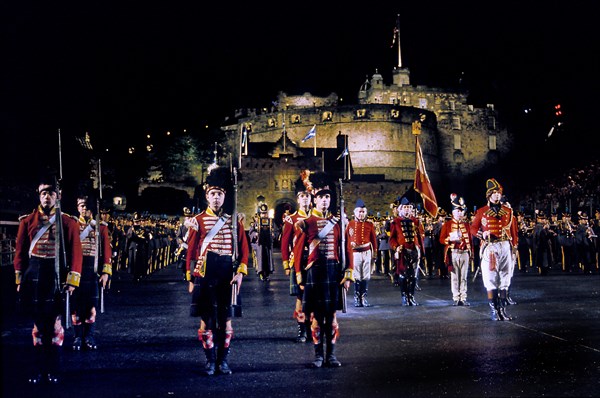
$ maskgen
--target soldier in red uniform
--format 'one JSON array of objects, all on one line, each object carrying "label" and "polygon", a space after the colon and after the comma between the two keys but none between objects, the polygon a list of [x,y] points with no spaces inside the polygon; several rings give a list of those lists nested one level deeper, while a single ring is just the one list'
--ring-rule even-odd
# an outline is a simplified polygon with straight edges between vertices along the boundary
[{"label": "soldier in red uniform", "polygon": [[480,253],[482,277],[487,293],[491,314],[491,320],[497,320],[508,321],[512,319],[504,310],[507,303],[507,292],[510,286],[513,265],[515,261],[518,244],[518,225],[511,208],[501,203],[503,188],[494,178],[486,180],[486,196],[488,204],[478,209],[471,223],[470,233],[481,240]]},{"label": "soldier in red uniform", "polygon": [[[231,175],[226,167],[215,167],[207,176],[204,188],[208,205],[207,209],[192,219],[186,261],[186,273],[192,298],[190,315],[201,319],[198,337],[202,343],[206,358],[205,375],[213,375],[217,369],[222,374],[231,374],[232,372],[227,362],[233,331],[230,315],[231,311],[232,285],[237,284],[238,290],[241,286],[243,277],[248,273],[247,265],[249,250],[248,243],[243,224],[237,219],[237,237],[233,235],[233,217],[224,211],[225,195],[231,188]],[[234,244],[237,245],[238,258],[233,260]]]},{"label": "soldier in red uniform", "polygon": [[373,222],[367,219],[367,207],[362,199],[358,199],[354,211],[354,219],[349,222],[346,228],[346,239],[347,251],[353,259],[354,279],[354,307],[369,307],[370,305],[367,300],[368,290],[368,283],[371,277],[371,265],[375,261],[377,250],[377,236],[375,232],[375,226]]},{"label": "soldier in red uniform", "polygon": [[395,276],[401,289],[402,297],[402,304],[412,306],[418,305],[414,297],[418,267],[423,250],[422,245],[424,234],[424,228],[417,217],[414,216],[412,203],[405,196],[401,198],[398,208],[398,216],[392,221],[390,233],[390,248],[394,254],[395,262]]},{"label": "soldier in red uniform", "polygon": [[[82,266],[82,255],[78,223],[69,216],[63,213],[60,221],[64,240],[64,248],[60,243],[61,239],[56,232],[56,215],[57,191],[55,183],[45,179],[38,186],[40,205],[30,214],[21,218],[17,235],[14,265],[17,287],[23,308],[33,320],[33,328],[32,332],[36,371],[34,376],[28,380],[32,384],[47,382],[53,384],[58,382],[57,374],[64,337],[64,329],[62,325],[62,291],[64,287],[71,294],[79,284]],[[56,254],[62,255],[63,251],[66,255],[65,263],[56,262]]]},{"label": "soldier in red uniform", "polygon": [[[297,208],[296,212],[285,216],[282,229],[281,246],[281,252],[283,263],[283,267],[286,275],[290,276],[290,295],[296,297],[295,306],[293,317],[297,322],[297,333],[296,342],[303,343],[307,341],[307,331],[310,327],[310,320],[303,311],[302,306],[302,299],[303,291],[297,283],[295,272],[291,271],[294,269],[294,259],[292,251],[294,245],[297,238],[294,226],[297,222],[305,219],[309,216],[312,197],[303,182],[303,177],[308,178],[308,170],[304,170],[295,185]],[[308,252],[306,251],[302,253],[305,260],[306,260]],[[303,279],[307,278],[304,272]]]},{"label": "soldier in red uniform", "polygon": [[100,222],[99,229],[88,205],[88,197],[80,196],[77,200],[77,207],[79,214],[78,219],[83,256],[82,275],[79,288],[72,294],[71,316],[74,329],[74,338],[72,346],[73,350],[80,351],[83,342],[86,348],[92,350],[98,349],[94,337],[99,296],[99,281],[102,285],[102,288],[106,288],[109,278],[112,274],[111,251],[111,243],[106,222]]},{"label": "soldier in red uniform", "polygon": [[470,260],[473,256],[473,245],[470,233],[470,226],[467,221],[465,216],[466,206],[463,198],[451,193],[452,219],[445,221],[441,228],[439,242],[445,246],[445,254],[444,258],[451,276],[451,288],[453,299],[453,305],[457,306],[469,306],[467,299],[467,285]]},{"label": "soldier in red uniform", "polygon": [[[323,366],[340,367],[342,363],[335,357],[335,347],[339,332],[339,327],[335,315],[337,310],[342,309],[342,288],[347,289],[354,280],[353,273],[352,257],[349,258],[347,269],[342,269],[341,258],[341,250],[345,249],[341,243],[342,233],[339,219],[333,216],[330,211],[332,183],[324,172],[316,172],[306,179],[306,187],[314,194],[314,206],[309,217],[296,223],[296,227],[299,231],[296,243],[293,251],[295,272],[298,284],[304,287],[303,304],[303,312],[312,316],[311,329],[315,352],[315,359],[311,366],[318,368]],[[306,262],[302,261],[304,250],[308,251]],[[324,354],[323,337],[327,344],[325,358]]]}]

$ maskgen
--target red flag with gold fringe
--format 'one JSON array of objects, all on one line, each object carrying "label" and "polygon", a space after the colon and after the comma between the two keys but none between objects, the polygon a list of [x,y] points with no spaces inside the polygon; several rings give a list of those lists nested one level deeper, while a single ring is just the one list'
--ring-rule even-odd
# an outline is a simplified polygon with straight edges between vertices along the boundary
[{"label": "red flag with gold fringe", "polygon": [[416,140],[416,168],[415,173],[414,188],[420,195],[423,201],[425,210],[434,218],[437,216],[438,208],[437,201],[431,184],[425,168],[425,164],[417,135]]}]

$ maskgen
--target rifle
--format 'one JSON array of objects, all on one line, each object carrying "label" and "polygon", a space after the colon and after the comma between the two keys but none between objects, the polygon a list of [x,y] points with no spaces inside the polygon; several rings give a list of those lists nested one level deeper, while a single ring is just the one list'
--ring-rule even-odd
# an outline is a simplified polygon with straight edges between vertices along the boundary
[{"label": "rifle", "polygon": [[[233,276],[235,277],[239,263],[238,242],[238,226],[237,203],[237,168],[233,166],[233,192],[234,196],[233,201],[232,223],[233,241],[232,249],[233,269]],[[239,287],[237,283],[232,284],[231,307],[231,315],[235,317],[242,317],[242,309],[239,294]]]},{"label": "rifle", "polygon": [[[101,172],[101,160],[99,157],[98,162],[98,178],[99,196],[97,200],[96,228],[96,250],[94,268],[94,272],[97,273],[99,266],[99,261],[101,246],[100,241],[101,237],[100,230],[100,209],[102,198]],[[100,287],[100,313],[105,313],[104,300],[104,287],[102,284]]]},{"label": "rifle", "polygon": [[[341,234],[341,258],[342,272],[344,272],[346,267],[346,258],[345,253],[346,249],[345,244],[345,237],[344,218],[345,212],[344,205],[343,186],[343,182],[342,178],[339,179],[340,187],[340,212]],[[347,309],[347,303],[346,290],[345,286],[342,286],[342,313],[346,313]]]},{"label": "rifle", "polygon": [[[55,292],[60,296],[61,284],[60,276],[62,267],[67,271],[66,262],[66,253],[65,249],[61,207],[61,194],[60,183],[62,179],[62,150],[60,129],[58,129],[59,159],[59,177],[55,179],[55,186],[57,197],[55,208],[56,225],[55,232]],[[70,293],[67,286],[65,284],[65,329],[69,329],[72,325],[70,311]]]}]

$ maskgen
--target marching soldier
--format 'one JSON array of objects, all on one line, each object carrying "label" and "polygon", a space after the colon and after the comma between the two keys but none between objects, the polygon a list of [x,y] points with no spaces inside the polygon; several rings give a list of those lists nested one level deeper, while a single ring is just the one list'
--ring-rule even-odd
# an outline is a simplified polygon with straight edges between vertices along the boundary
[{"label": "marching soldier", "polygon": [[522,212],[517,212],[518,236],[518,248],[517,246],[518,254],[518,267],[521,272],[526,272],[531,265],[531,259],[532,255],[531,251],[531,247],[528,242],[532,238],[533,232],[533,228],[529,224],[527,220]]},{"label": "marching soldier", "polygon": [[391,226],[390,241],[390,245],[391,249],[394,253],[395,265],[395,274],[399,284],[402,296],[402,305],[414,306],[418,305],[414,297],[418,267],[422,252],[422,240],[424,233],[424,229],[421,223],[413,214],[413,205],[405,195],[401,200],[398,209],[398,215],[393,221]]},{"label": "marching soldier", "polygon": [[[309,216],[312,196],[304,184],[302,179],[307,171],[303,171],[300,178],[296,181],[295,186],[297,206],[296,212],[285,216],[282,229],[281,246],[281,252],[283,263],[283,267],[286,275],[290,276],[290,295],[296,297],[295,306],[293,317],[297,322],[297,333],[296,342],[303,343],[307,341],[307,332],[310,328],[310,319],[307,317],[302,308],[302,299],[303,291],[297,282],[294,270],[294,259],[292,250],[297,239],[296,231],[294,226],[297,222],[305,219]],[[306,263],[306,259],[309,251],[305,250],[302,254],[303,258],[302,262]],[[302,276],[302,280],[306,280],[305,270]]]},{"label": "marching soldier", "polygon": [[[311,365],[317,369],[323,366],[340,367],[342,363],[336,358],[335,351],[336,342],[339,336],[339,326],[335,315],[337,310],[342,309],[343,297],[342,288],[347,290],[354,280],[353,275],[352,257],[349,257],[347,268],[343,270],[340,260],[342,255],[341,250],[345,249],[342,244],[342,232],[338,218],[333,216],[329,210],[331,202],[331,183],[328,176],[323,172],[317,172],[306,177],[305,186],[314,194],[314,206],[309,217],[296,223],[296,227],[299,231],[296,244],[293,251],[295,272],[298,284],[304,287],[303,304],[303,312],[312,316],[311,328],[315,354],[315,359]],[[306,262],[301,261],[305,250],[309,251]],[[324,355],[324,339],[326,343],[326,354]]]},{"label": "marching soldier", "polygon": [[82,275],[79,288],[72,295],[71,317],[74,330],[74,338],[72,346],[73,351],[80,351],[83,343],[88,350],[97,350],[94,334],[95,330],[99,297],[99,281],[105,289],[112,273],[111,252],[111,243],[107,225],[102,222],[98,225],[93,217],[92,212],[88,207],[88,198],[80,195],[77,199],[77,207],[79,214],[77,221],[79,225],[79,235],[82,247],[83,260],[82,267]]},{"label": "marching soldier", "polygon": [[465,215],[466,207],[463,197],[459,198],[456,194],[451,194],[452,218],[444,223],[441,230],[439,240],[445,247],[445,255],[447,267],[451,277],[451,288],[453,299],[453,305],[458,306],[469,306],[467,299],[467,284],[470,261],[473,256],[473,248],[472,239],[470,233],[470,227],[466,220]]},{"label": "marching soldier", "polygon": [[354,210],[354,219],[349,222],[346,228],[346,250],[353,257],[354,281],[354,307],[369,307],[370,305],[367,300],[368,290],[368,286],[371,276],[371,264],[375,261],[375,257],[377,252],[377,240],[375,231],[375,227],[372,221],[367,220],[367,209],[363,200],[358,199]]},{"label": "marching soldier", "polygon": [[559,228],[558,237],[558,241],[561,247],[562,257],[562,268],[564,272],[574,272],[577,268],[575,246],[575,237],[574,232],[576,227],[571,220],[571,215],[568,213],[563,213]]},{"label": "marching soldier", "polygon": [[539,211],[536,216],[537,221],[533,231],[533,252],[534,264],[538,269],[538,273],[541,275],[547,275],[551,266],[553,263],[551,241],[551,234],[548,222],[544,213]]},{"label": "marching soldier", "polygon": [[192,212],[188,207],[183,207],[183,220],[180,224],[175,235],[177,244],[178,245],[175,254],[175,261],[177,262],[177,266],[183,270],[183,275],[185,280],[186,271],[185,268],[185,261],[187,253],[190,227],[191,226],[190,221],[194,216]]},{"label": "marching soldier", "polygon": [[[55,384],[59,381],[57,375],[64,338],[64,329],[62,325],[62,288],[66,289],[70,295],[79,285],[82,267],[82,254],[78,223],[69,216],[61,213],[61,220],[56,220],[58,195],[55,183],[43,178],[38,187],[40,205],[30,214],[21,218],[17,235],[14,265],[17,289],[23,308],[33,321],[32,333],[36,372],[29,380],[32,385],[44,382]],[[65,263],[57,262],[56,254],[66,253]],[[64,243],[62,247],[60,234],[56,230],[57,222],[60,222]]]},{"label": "marching soldier", "polygon": [[[202,344],[206,358],[204,373],[210,377],[217,370],[222,374],[232,374],[227,361],[234,330],[230,317],[232,293],[232,285],[236,283],[239,290],[243,277],[248,274],[247,266],[249,250],[248,243],[243,224],[238,219],[234,220],[223,208],[227,192],[232,192],[230,171],[224,167],[216,167],[207,175],[204,187],[208,208],[193,219],[189,239],[186,261],[186,273],[192,298],[190,316],[202,318],[197,335]],[[239,256],[239,265],[233,260],[235,243]],[[237,236],[233,235],[234,227],[233,222],[237,222]]]},{"label": "marching soldier", "polygon": [[274,271],[272,251],[273,249],[273,239],[272,234],[271,221],[268,216],[268,208],[267,204],[263,203],[259,205],[258,220],[258,229],[256,257],[257,264],[256,265],[256,270],[261,281],[270,281],[269,275]]},{"label": "marching soldier", "polygon": [[518,227],[511,208],[501,203],[503,188],[494,178],[486,180],[486,193],[487,205],[478,209],[471,223],[470,232],[481,240],[480,253],[481,269],[483,282],[486,289],[491,313],[491,320],[509,321],[513,319],[506,313],[505,308],[507,304],[507,292],[510,286],[518,242]]},{"label": "marching soldier", "polygon": [[594,251],[593,238],[595,238],[595,234],[593,230],[589,225],[589,220],[587,214],[579,211],[578,215],[579,223],[576,228],[575,233],[576,250],[578,262],[582,268],[582,271],[587,274],[592,273],[595,266],[595,261],[593,261]]}]

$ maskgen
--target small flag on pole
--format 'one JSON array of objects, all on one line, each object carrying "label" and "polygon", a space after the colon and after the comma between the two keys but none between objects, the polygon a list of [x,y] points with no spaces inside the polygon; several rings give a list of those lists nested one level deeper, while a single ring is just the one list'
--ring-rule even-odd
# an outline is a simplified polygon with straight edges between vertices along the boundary
[{"label": "small flag on pole", "polygon": [[308,132],[306,136],[302,139],[302,142],[305,142],[312,138],[316,137],[316,123]]},{"label": "small flag on pole", "polygon": [[245,125],[243,125],[242,128],[242,147],[245,147],[247,143],[247,130]]},{"label": "small flag on pole", "polygon": [[340,160],[340,159],[345,157],[349,154],[347,146],[342,153],[336,158],[336,161]]},{"label": "small flag on pole", "polygon": [[433,189],[426,171],[421,148],[419,143],[418,136],[416,138],[416,167],[414,184],[414,188],[420,195],[423,201],[425,210],[434,218],[437,216],[438,208],[437,201]]},{"label": "small flag on pole", "polygon": [[88,132],[86,132],[84,137],[76,137],[77,140],[82,147],[82,148],[90,150],[93,150],[93,148],[91,144],[91,141],[90,136]]}]

